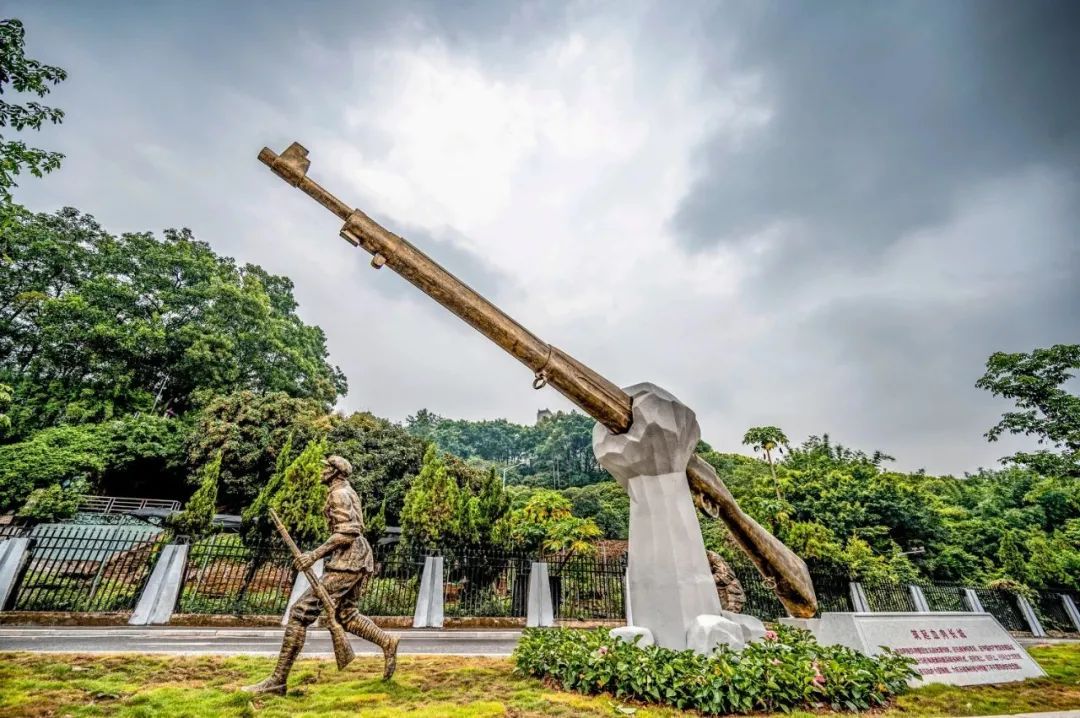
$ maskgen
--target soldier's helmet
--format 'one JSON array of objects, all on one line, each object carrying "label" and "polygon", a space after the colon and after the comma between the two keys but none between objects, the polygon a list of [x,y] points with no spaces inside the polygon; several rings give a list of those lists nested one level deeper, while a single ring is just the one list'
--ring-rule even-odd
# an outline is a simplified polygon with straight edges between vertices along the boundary
[{"label": "soldier's helmet", "polygon": [[352,466],[347,460],[340,456],[332,455],[323,460],[323,465],[325,466],[334,468],[337,472],[346,477],[350,476],[352,472]]}]

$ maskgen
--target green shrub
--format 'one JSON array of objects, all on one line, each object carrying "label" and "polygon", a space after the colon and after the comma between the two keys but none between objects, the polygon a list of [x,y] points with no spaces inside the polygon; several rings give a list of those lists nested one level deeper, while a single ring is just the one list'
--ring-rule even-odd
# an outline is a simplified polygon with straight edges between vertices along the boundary
[{"label": "green shrub", "polygon": [[526,629],[514,653],[517,673],[549,679],[562,688],[588,694],[608,692],[617,697],[716,714],[823,708],[850,711],[863,710],[886,704],[891,697],[906,690],[908,680],[917,674],[910,668],[914,661],[889,651],[873,658],[841,646],[820,646],[807,631],[783,626],[767,640],[754,642],[738,653],[722,646],[711,657],[653,646],[643,648],[611,638],[606,628],[587,631],[568,629]]},{"label": "green shrub", "polygon": [[76,513],[87,488],[85,481],[79,479],[72,482],[67,487],[57,484],[34,489],[30,494],[26,502],[18,512],[16,516],[42,522],[62,520],[73,517]]}]

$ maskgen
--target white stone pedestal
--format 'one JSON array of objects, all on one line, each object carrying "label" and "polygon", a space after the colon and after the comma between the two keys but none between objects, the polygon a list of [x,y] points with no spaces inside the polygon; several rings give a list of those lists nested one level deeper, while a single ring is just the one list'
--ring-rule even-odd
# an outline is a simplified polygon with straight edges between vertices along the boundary
[{"label": "white stone pedestal", "polygon": [[635,625],[649,629],[658,645],[675,649],[687,648],[687,632],[698,616],[721,614],[721,607],[710,569],[685,473],[685,469],[701,434],[693,411],[661,388],[645,383],[625,388],[633,400],[633,423],[628,433],[615,435],[598,423],[593,432],[593,448],[598,461],[629,492],[630,504],[628,592]]},{"label": "white stone pedestal", "polygon": [[911,681],[913,685],[930,682],[964,685],[1012,682],[1046,675],[1041,668],[990,613],[953,612],[907,613],[894,612],[862,613],[826,613],[819,619],[801,619],[781,618],[780,622],[809,630],[822,645],[841,644],[869,655],[877,655],[884,646],[914,659],[922,678]]}]

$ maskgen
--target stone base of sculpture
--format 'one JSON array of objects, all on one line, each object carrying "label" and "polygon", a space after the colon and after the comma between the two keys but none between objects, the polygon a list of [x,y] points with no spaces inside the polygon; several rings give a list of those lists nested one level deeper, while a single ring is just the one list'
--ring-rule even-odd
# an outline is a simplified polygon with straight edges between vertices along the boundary
[{"label": "stone base of sculpture", "polygon": [[[612,635],[644,645],[653,643],[671,649],[690,649],[709,655],[721,644],[737,650],[766,634],[763,624],[754,617],[722,610],[715,573],[729,570],[717,556],[712,562],[707,556],[686,477],[686,467],[701,434],[694,413],[671,394],[653,384],[642,383],[624,389],[632,397],[633,423],[625,434],[613,434],[598,423],[593,434],[593,448],[598,460],[630,495],[630,515],[627,584],[634,625],[612,630]],[[738,585],[733,574],[724,583]]]},{"label": "stone base of sculpture", "polygon": [[628,492],[630,499],[630,520],[627,579],[629,597],[635,624],[649,629],[658,645],[675,649],[685,649],[688,628],[698,615],[720,615],[721,608],[686,477],[686,467],[701,434],[693,412],[669,393],[651,384],[638,384],[625,390],[633,399],[633,423],[627,432],[615,435],[598,423],[593,434],[594,452],[598,460]]},{"label": "stone base of sculpture", "polygon": [[[687,629],[685,639],[685,647],[703,655],[711,655],[721,644],[737,652],[750,642],[764,638],[766,629],[760,620],[752,616],[723,611],[718,615],[701,615],[694,618]],[[635,643],[640,647],[654,645],[655,641],[651,630],[646,627],[629,625],[610,630],[610,635],[629,643]]]}]

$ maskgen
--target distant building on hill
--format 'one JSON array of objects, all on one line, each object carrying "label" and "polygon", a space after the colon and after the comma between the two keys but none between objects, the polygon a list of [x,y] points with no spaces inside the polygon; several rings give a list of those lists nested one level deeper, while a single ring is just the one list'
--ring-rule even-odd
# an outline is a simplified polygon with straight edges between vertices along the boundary
[{"label": "distant building on hill", "polygon": [[538,424],[545,420],[553,418],[553,412],[550,410],[545,408],[537,411],[536,423]]}]

